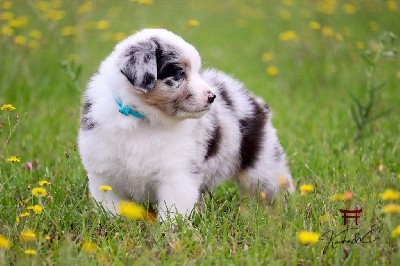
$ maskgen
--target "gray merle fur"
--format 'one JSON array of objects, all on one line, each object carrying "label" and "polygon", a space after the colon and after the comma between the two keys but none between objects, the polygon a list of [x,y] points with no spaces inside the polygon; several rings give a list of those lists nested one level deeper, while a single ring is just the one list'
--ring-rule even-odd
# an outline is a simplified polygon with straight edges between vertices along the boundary
[{"label": "gray merle fur", "polygon": [[87,98],[85,98],[84,103],[82,110],[81,123],[81,128],[86,131],[94,129],[98,124],[98,123],[94,121],[92,117],[90,115],[91,109],[93,104],[91,100]]},{"label": "gray merle fur", "polygon": [[157,72],[156,63],[156,50],[157,46],[152,42],[141,42],[129,48],[125,54],[125,57],[127,57],[126,63],[120,70],[130,82],[134,86],[141,88],[145,91],[149,91],[150,89],[154,88],[156,81]]}]

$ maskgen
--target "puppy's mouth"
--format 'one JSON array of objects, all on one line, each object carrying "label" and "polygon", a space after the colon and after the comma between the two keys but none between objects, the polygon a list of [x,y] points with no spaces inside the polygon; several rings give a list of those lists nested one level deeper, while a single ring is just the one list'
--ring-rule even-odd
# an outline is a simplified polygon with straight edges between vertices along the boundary
[{"label": "puppy's mouth", "polygon": [[189,118],[199,118],[201,117],[210,110],[211,106],[212,105],[209,105],[202,109],[190,110],[185,109],[181,109],[178,115],[182,117]]}]

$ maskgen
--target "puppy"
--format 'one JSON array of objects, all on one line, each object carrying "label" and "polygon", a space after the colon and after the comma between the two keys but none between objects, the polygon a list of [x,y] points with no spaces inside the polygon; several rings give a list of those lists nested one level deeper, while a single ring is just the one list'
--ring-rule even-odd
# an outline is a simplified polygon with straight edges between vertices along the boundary
[{"label": "puppy", "polygon": [[[162,29],[145,29],[129,37],[117,45],[112,53],[102,62],[98,72],[93,75],[85,91],[78,140],[81,158],[88,175],[90,192],[94,198],[113,214],[118,213],[118,204],[122,199],[138,202],[148,201],[157,203],[160,220],[164,220],[177,214],[189,215],[204,190],[212,188],[226,180],[233,179],[243,190],[258,193],[270,200],[281,190],[293,191],[294,186],[284,153],[271,122],[271,109],[260,99],[250,94],[241,83],[221,72],[214,70],[202,70],[200,56],[195,48],[173,33]],[[109,185],[114,189],[105,193],[98,188],[102,185]]]}]

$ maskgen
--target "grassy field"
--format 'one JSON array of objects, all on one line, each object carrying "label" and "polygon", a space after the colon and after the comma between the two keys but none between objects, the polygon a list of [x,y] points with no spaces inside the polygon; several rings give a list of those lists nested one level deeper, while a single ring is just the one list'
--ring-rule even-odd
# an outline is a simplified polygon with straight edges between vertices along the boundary
[{"label": "grassy field", "polygon": [[[338,1],[334,0],[306,1],[285,0],[279,1],[146,0],[128,1],[68,1],[0,0],[0,107],[10,103],[16,110],[0,110],[0,265],[38,265],[42,264],[81,265],[147,265],[240,264],[307,265],[311,264],[386,265],[400,263],[400,207],[399,203],[400,165],[400,61],[388,51],[399,48],[399,41],[391,44],[391,37],[381,38],[386,30],[400,36],[400,3],[395,0]],[[87,181],[76,147],[81,95],[90,76],[118,41],[140,29],[147,27],[163,27],[173,31],[197,47],[202,57],[204,67],[218,68],[243,81],[249,89],[266,100],[274,112],[274,123],[281,141],[287,152],[293,176],[297,184],[297,192],[271,206],[257,200],[242,197],[232,183],[224,185],[205,197],[205,209],[195,215],[191,221],[179,220],[174,228],[157,222],[129,220],[121,217],[112,217],[95,209],[88,193]],[[363,106],[368,105],[368,91],[376,92],[370,113],[358,120],[352,116],[351,108],[357,105],[351,95]],[[356,209],[363,208],[358,227],[350,218],[350,230],[340,234],[346,227],[339,209]],[[362,127],[362,137],[355,138],[357,127],[355,121],[366,121],[388,109],[389,113]],[[47,189],[47,196],[39,197],[32,194],[38,187]],[[374,65],[369,65],[362,56],[379,58]],[[378,92],[372,88],[383,81],[387,81]],[[303,231],[316,233],[302,238],[298,234]],[[330,234],[336,235],[329,245]]]}]

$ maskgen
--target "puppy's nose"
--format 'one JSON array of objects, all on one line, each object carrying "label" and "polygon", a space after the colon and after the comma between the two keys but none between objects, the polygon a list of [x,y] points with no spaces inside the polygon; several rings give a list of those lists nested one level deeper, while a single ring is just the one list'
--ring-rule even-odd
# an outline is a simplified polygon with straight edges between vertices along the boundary
[{"label": "puppy's nose", "polygon": [[209,104],[213,103],[213,102],[216,97],[216,96],[213,92],[209,91],[207,92],[208,102],[209,103],[211,103]]}]

